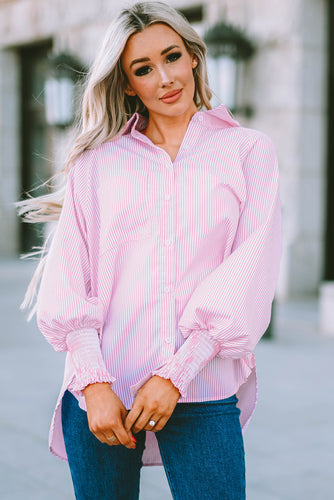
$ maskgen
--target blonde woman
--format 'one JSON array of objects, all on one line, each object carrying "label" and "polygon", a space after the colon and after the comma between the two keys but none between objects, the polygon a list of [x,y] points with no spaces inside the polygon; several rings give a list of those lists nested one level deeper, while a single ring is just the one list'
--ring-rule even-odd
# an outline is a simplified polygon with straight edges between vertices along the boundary
[{"label": "blonde woman", "polygon": [[[280,211],[277,162],[273,143],[262,133],[239,126],[223,105],[211,110],[206,67],[206,51],[204,43],[179,12],[160,2],[144,2],[122,11],[109,30],[87,80],[82,109],[82,127],[68,160],[66,191],[56,232],[46,262],[37,301],[37,320],[41,332],[57,351],[67,351],[65,374],[50,432],[51,452],[69,461],[76,499],[138,500],[141,465],[163,463],[174,500],[241,500],[245,498],[245,475],[242,430],[246,427],[256,404],[256,383],[254,347],[268,326],[280,261]],[[28,202],[24,209],[35,221],[58,218],[61,193]]]}]

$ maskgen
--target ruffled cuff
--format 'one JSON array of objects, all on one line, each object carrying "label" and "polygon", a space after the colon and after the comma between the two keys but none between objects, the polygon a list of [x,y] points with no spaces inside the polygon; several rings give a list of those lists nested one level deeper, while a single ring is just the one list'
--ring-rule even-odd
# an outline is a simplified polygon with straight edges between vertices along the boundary
[{"label": "ruffled cuff", "polygon": [[170,379],[174,386],[179,390],[182,397],[186,397],[187,389],[189,384],[200,371],[212,358],[216,356],[220,349],[218,342],[211,336],[207,330],[202,330],[198,331],[193,331],[182,346],[174,355],[172,359],[160,368],[152,372],[152,375],[157,375],[166,379]]},{"label": "ruffled cuff", "polygon": [[68,334],[66,338],[67,348],[70,354],[71,359],[75,369],[75,374],[68,388],[72,393],[81,395],[84,388],[90,384],[95,383],[113,383],[117,380],[110,375],[106,368],[101,352],[100,344],[98,334],[95,329],[81,329]]}]

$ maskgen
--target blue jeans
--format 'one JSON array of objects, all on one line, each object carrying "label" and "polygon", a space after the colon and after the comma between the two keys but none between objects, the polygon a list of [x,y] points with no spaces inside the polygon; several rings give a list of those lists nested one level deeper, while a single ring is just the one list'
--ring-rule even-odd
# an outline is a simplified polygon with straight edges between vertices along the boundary
[{"label": "blue jeans", "polygon": [[[239,419],[240,410],[236,406],[237,400],[236,395],[223,400],[198,403],[178,403],[172,415],[164,428],[156,433],[163,463],[171,491],[174,500],[245,500],[245,470],[243,441]],[[65,444],[75,492],[77,500],[138,500],[139,496],[140,473],[146,433],[142,431],[136,434],[137,443],[135,451],[121,445],[109,446],[100,442],[89,430],[86,412],[79,408],[76,398],[66,390],[62,403],[62,421]]]}]

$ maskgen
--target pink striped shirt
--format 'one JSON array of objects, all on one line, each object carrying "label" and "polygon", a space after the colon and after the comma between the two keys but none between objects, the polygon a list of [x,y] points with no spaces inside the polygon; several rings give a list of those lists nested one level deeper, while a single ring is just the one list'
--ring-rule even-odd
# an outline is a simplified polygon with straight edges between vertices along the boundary
[{"label": "pink striped shirt", "polygon": [[[221,399],[238,393],[241,425],[245,428],[256,405],[256,375],[253,349],[267,328],[278,275],[281,250],[280,210],[277,161],[274,145],[267,136],[257,131],[241,127],[222,105],[212,110],[196,112],[192,117],[175,160],[141,132],[146,126],[146,118],[135,113],[118,138],[82,154],[70,171],[64,205],[48,258],[38,297],[37,317],[40,330],[57,351],[68,351],[64,378],[50,431],[50,448],[57,456],[66,459],[61,423],[61,399],[66,387],[77,397],[81,408],[86,409],[82,388],[93,382],[109,382],[127,408],[131,408],[134,396],[143,383],[154,374],[170,379],[181,392],[180,403]],[[161,463],[154,432],[148,432],[143,462],[148,465]]]}]

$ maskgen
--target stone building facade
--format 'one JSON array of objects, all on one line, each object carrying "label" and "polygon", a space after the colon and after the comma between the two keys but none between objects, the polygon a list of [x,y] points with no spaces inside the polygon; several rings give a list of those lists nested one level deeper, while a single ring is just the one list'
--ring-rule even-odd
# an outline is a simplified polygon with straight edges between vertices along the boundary
[{"label": "stone building facade", "polygon": [[[328,0],[202,0],[204,2],[174,0],[169,4],[191,13],[193,8],[202,15],[194,19],[194,26],[201,34],[220,18],[243,28],[256,47],[256,55],[246,64],[241,90],[241,100],[255,110],[251,118],[241,115],[236,117],[245,125],[259,129],[271,136],[277,147],[280,166],[283,216],[284,251],[277,297],[282,300],[299,294],[316,294],[323,277],[325,247],[326,185],[328,50]],[[29,73],[29,61],[38,50],[55,52],[66,51],[76,56],[88,66],[92,61],[98,45],[108,24],[119,8],[127,3],[113,0],[47,0],[0,0],[0,235],[0,257],[18,255],[22,249],[21,226],[16,217],[13,202],[19,198],[22,190],[28,151],[40,159],[39,169],[44,170],[46,176],[52,173],[50,157],[68,140],[69,132],[56,131],[45,126],[39,128],[30,150],[24,146],[30,126],[22,117],[25,98],[22,86]],[[37,103],[41,95],[34,95],[32,104]]]}]

